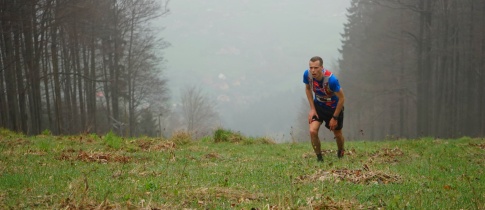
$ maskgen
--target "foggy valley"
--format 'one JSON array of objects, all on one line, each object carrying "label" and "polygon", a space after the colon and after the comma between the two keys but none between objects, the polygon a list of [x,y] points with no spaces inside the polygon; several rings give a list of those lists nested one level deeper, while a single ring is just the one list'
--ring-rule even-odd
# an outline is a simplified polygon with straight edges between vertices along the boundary
[{"label": "foggy valley", "polygon": [[163,51],[167,61],[167,69],[163,72],[169,77],[173,103],[178,103],[180,96],[180,89],[185,86],[196,85],[204,90],[212,99],[216,100],[222,127],[253,136],[270,136],[280,141],[289,141],[291,127],[295,125],[295,121],[302,120],[298,115],[301,108],[301,99],[305,97],[302,79],[303,71],[308,68],[308,59],[316,54],[325,58],[325,66],[335,71],[341,43],[340,38],[346,18],[345,13],[351,1],[281,1],[276,4],[271,1],[251,1],[223,2],[214,0],[204,1],[195,1],[182,0],[170,2],[170,14],[159,19],[158,23],[165,28],[159,35],[172,45]]}]

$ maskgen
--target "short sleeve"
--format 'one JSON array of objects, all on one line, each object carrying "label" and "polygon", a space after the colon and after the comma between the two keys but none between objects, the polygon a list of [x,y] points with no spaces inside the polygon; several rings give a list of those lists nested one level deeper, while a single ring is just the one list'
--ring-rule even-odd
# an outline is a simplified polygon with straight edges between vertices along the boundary
[{"label": "short sleeve", "polygon": [[332,90],[334,92],[339,92],[340,90],[340,85],[338,79],[333,75],[329,78],[329,82],[328,82],[330,90]]},{"label": "short sleeve", "polygon": [[303,83],[308,84],[309,84],[308,75],[308,70],[306,70],[303,75]]}]

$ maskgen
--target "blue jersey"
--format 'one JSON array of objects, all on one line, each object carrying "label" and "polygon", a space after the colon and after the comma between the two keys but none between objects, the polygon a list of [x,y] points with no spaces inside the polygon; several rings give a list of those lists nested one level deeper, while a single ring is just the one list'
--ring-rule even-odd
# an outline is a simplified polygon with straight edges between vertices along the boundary
[{"label": "blue jersey", "polygon": [[303,78],[303,82],[310,85],[313,89],[314,95],[314,101],[319,105],[323,107],[328,108],[335,109],[339,100],[335,93],[340,91],[340,85],[338,80],[336,76],[334,76],[331,72],[326,69],[322,69],[324,77],[320,82],[316,78],[312,78],[312,84],[309,83],[310,78],[309,77],[309,73],[308,68],[304,73]]}]

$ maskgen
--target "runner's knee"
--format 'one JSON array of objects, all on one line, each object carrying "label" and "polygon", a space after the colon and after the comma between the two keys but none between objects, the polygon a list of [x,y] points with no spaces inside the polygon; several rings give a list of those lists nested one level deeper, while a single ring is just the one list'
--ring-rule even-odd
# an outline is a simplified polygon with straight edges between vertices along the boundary
[{"label": "runner's knee", "polygon": [[334,136],[337,138],[341,138],[342,136],[342,131],[340,130],[335,130],[334,132]]},{"label": "runner's knee", "polygon": [[318,134],[318,129],[317,129],[310,127],[309,131],[311,136],[319,135]]}]

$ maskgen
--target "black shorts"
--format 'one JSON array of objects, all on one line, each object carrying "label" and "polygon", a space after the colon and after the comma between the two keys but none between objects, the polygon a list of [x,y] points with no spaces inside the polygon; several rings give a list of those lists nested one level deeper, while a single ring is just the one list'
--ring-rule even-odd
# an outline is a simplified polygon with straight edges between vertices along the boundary
[{"label": "black shorts", "polygon": [[[323,107],[317,103],[315,101],[314,104],[318,117],[319,116],[318,120],[315,115],[312,119],[312,121],[318,121],[322,123],[325,122],[325,127],[330,130],[329,123],[335,111],[335,109],[327,108],[328,107]],[[343,107],[337,119],[337,127],[334,129],[337,130],[341,130],[343,127],[344,110]]]}]

